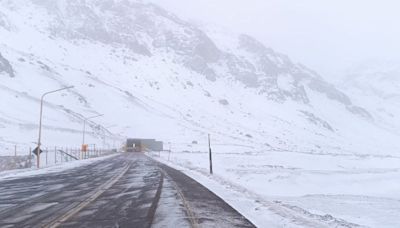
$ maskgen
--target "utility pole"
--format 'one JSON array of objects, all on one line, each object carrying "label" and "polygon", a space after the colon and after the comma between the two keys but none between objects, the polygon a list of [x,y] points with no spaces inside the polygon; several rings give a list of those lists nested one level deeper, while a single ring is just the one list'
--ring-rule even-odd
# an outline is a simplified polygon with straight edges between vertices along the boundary
[{"label": "utility pole", "polygon": [[39,127],[39,133],[37,147],[37,168],[40,168],[40,155],[41,141],[42,125],[43,107],[44,99],[46,95],[58,92],[60,91],[74,88],[74,86],[71,86],[63,88],[56,90],[50,91],[43,94],[41,98],[40,109]]},{"label": "utility pole", "polygon": [[209,152],[209,160],[210,170],[210,174],[213,174],[212,158],[211,142],[210,135],[211,134],[208,134],[208,138]]}]

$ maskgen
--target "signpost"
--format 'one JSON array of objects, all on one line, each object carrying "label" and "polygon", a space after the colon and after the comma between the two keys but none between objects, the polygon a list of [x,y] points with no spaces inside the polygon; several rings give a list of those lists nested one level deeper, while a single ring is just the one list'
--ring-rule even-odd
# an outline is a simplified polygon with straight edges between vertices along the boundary
[{"label": "signpost", "polygon": [[[34,154],[37,156],[38,156],[38,147],[37,147],[31,152]],[[43,153],[43,150],[40,149],[40,153]]]}]

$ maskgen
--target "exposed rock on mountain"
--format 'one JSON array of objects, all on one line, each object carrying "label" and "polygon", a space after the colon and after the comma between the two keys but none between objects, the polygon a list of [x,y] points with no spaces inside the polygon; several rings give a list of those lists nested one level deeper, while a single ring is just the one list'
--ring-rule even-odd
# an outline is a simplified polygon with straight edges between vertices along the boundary
[{"label": "exposed rock on mountain", "polygon": [[13,68],[12,67],[9,61],[1,55],[1,52],[0,54],[0,74],[6,74],[10,77],[15,77]]},{"label": "exposed rock on mountain", "polygon": [[[290,99],[308,104],[309,100],[305,87],[309,87],[315,91],[326,94],[327,97],[343,104],[350,110],[362,110],[358,107],[354,108],[350,99],[344,94],[325,81],[314,72],[301,65],[293,63],[287,56],[277,53],[250,36],[241,35],[236,38],[237,44],[230,50],[225,50],[217,45],[205,32],[152,4],[144,3],[140,1],[110,1],[96,0],[92,1],[42,0],[32,0],[37,4],[44,7],[53,18],[48,27],[52,35],[74,40],[89,40],[117,47],[126,47],[135,53],[148,57],[163,52],[170,52],[174,53],[172,57],[175,61],[196,72],[206,76],[210,81],[215,81],[217,77],[231,76],[249,87],[258,89],[260,93],[271,99],[281,102]],[[368,116],[367,112],[363,109],[363,116]],[[220,68],[224,69],[224,73],[220,74]],[[358,114],[362,114],[357,111],[351,111]]]}]

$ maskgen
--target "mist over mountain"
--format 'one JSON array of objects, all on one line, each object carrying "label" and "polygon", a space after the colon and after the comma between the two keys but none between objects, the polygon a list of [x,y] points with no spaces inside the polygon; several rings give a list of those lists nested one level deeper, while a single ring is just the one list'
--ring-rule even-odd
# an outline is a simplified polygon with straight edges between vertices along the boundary
[{"label": "mist over mountain", "polygon": [[358,64],[347,70],[345,78],[339,85],[342,89],[352,96],[353,100],[355,100],[364,107],[367,108],[374,117],[376,119],[387,128],[393,131],[398,132],[400,125],[398,117],[400,113],[399,103],[400,105],[400,64],[394,61],[374,60],[370,60]]}]

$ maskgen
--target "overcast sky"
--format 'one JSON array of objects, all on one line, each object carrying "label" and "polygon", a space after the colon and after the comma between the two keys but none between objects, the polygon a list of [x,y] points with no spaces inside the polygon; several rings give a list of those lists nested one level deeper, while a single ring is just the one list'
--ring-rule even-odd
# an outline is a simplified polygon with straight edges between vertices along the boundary
[{"label": "overcast sky", "polygon": [[400,0],[394,0],[147,0],[156,3],[184,19],[219,25],[235,32],[244,33],[254,36],[266,45],[278,51],[289,55],[293,60],[301,62],[318,71],[326,77],[340,77],[340,71],[358,62],[373,59],[384,59],[400,61]]}]

